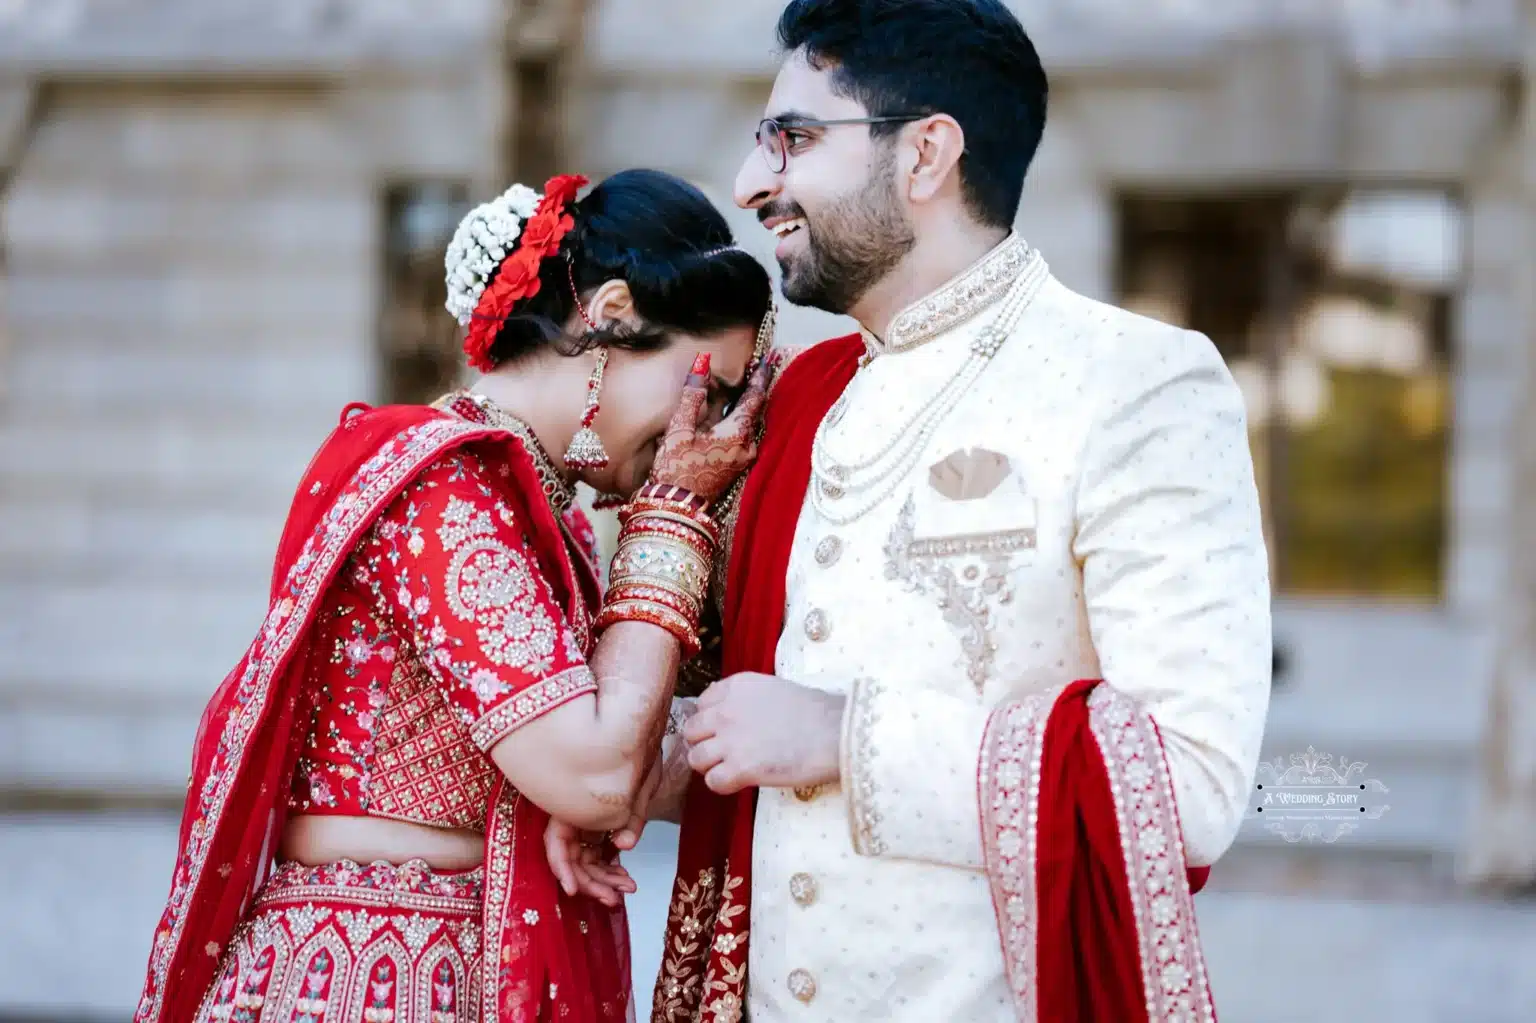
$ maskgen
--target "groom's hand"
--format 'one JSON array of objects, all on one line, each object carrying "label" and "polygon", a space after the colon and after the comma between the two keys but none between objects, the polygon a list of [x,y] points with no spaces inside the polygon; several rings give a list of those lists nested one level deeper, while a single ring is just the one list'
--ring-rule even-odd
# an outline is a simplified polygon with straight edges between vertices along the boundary
[{"label": "groom's hand", "polygon": [[799,788],[838,782],[841,726],[845,697],[772,676],[744,672],[716,682],[704,692],[681,732],[689,745],[688,763],[714,792],[728,794],[750,787]]}]

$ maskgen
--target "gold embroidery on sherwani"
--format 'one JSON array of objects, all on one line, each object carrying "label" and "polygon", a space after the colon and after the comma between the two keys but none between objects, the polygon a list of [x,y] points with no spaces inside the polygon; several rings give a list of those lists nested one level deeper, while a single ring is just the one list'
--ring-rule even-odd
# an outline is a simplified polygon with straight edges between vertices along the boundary
[{"label": "gold embroidery on sherwani", "polygon": [[1150,1023],[1216,1023],[1188,880],[1181,829],[1179,825],[1172,782],[1155,724],[1135,700],[1103,683],[1089,695],[1089,724],[1105,763],[1116,812],[1129,889],[1140,945],[1140,960]]},{"label": "gold embroidery on sherwani", "polygon": [[870,764],[878,751],[874,744],[874,732],[877,721],[877,708],[872,704],[884,690],[884,685],[872,679],[862,678],[855,681],[851,690],[844,722],[842,777],[849,791],[849,819],[852,843],[857,853],[868,856],[883,855],[887,847],[879,831],[882,817],[876,805],[878,786]]},{"label": "gold embroidery on sherwani", "polygon": [[899,313],[893,320],[883,341],[866,332],[862,334],[871,354],[900,352],[916,347],[968,321],[997,302],[1036,254],[1019,236],[1011,236],[949,282]]},{"label": "gold embroidery on sherwani", "polygon": [[[1008,576],[1010,555],[1036,546],[1035,529],[1027,528],[921,540],[915,537],[915,501],[910,495],[899,514],[886,543],[886,577],[934,598],[946,622],[959,632],[961,647],[968,664],[967,674],[979,694],[989,677],[996,652],[991,605],[1008,605],[1013,595]],[[965,556],[978,556],[981,562],[956,568],[948,560]]]}]

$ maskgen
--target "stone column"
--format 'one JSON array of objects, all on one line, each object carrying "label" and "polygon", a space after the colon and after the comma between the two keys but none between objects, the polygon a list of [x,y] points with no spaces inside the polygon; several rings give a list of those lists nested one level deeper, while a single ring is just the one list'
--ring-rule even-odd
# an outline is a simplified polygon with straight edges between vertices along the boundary
[{"label": "stone column", "polygon": [[[35,87],[29,79],[0,80],[0,207],[3,204],[10,178],[24,148],[33,122]],[[10,348],[10,337],[7,317],[5,257],[3,236],[0,236],[0,402],[6,397],[6,383],[10,376],[6,369]]]},{"label": "stone column", "polygon": [[1517,148],[1524,201],[1517,215],[1523,217],[1524,270],[1518,313],[1510,327],[1520,331],[1525,354],[1524,382],[1513,424],[1507,571],[1498,617],[1498,651],[1482,759],[1478,804],[1461,871],[1470,881],[1499,886],[1526,886],[1536,881],[1536,513],[1536,336],[1536,298],[1530,294],[1528,283],[1536,277],[1536,246],[1532,240],[1536,227],[1536,0],[1525,0],[1526,33],[1521,134]]}]

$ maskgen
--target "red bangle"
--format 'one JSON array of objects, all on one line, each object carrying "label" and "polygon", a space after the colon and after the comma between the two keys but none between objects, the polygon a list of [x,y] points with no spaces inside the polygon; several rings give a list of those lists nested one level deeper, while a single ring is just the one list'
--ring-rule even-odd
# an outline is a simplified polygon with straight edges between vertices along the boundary
[{"label": "red bangle", "polygon": [[697,514],[706,514],[710,502],[687,489],[676,485],[654,482],[650,482],[642,486],[635,496],[636,500],[654,501],[679,504],[687,507]]},{"label": "red bangle", "polygon": [[677,638],[685,660],[699,653],[700,646],[696,630],[682,614],[665,605],[645,600],[620,600],[605,604],[594,625],[594,631],[599,632],[620,621],[638,621],[658,626]]}]

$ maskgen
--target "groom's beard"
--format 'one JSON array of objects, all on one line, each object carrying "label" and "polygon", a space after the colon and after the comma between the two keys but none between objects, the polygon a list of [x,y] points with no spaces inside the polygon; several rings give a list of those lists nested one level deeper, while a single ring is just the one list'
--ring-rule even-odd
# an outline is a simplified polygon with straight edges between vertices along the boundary
[{"label": "groom's beard", "polygon": [[900,207],[896,190],[894,167],[888,172],[877,171],[862,190],[843,197],[807,221],[805,251],[782,262],[784,298],[795,304],[817,308],[836,314],[846,314],[868,290],[889,274],[915,245],[915,236]]}]

